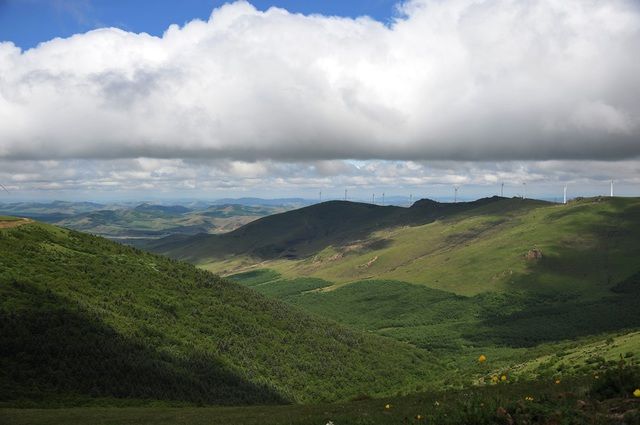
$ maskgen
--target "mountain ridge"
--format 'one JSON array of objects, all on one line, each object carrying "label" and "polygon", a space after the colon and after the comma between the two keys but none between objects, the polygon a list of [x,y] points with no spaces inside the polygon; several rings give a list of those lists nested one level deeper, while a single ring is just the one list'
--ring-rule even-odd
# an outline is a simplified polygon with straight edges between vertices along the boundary
[{"label": "mountain ridge", "polygon": [[291,259],[307,257],[328,246],[366,238],[376,230],[397,226],[414,226],[430,223],[446,215],[459,214],[473,209],[486,207],[497,204],[509,204],[509,208],[528,206],[551,205],[544,201],[503,198],[495,196],[474,201],[454,203],[442,203],[431,200],[418,200],[411,207],[385,206],[349,201],[329,201],[261,218],[245,225],[231,232],[219,235],[197,235],[190,237],[174,237],[163,238],[145,245],[145,249],[193,262],[217,259],[242,254],[264,260],[282,257]]}]

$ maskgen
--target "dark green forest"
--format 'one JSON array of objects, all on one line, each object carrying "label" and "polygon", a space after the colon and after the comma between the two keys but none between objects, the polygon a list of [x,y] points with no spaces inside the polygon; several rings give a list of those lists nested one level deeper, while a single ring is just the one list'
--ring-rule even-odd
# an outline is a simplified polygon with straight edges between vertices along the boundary
[{"label": "dark green forest", "polygon": [[4,405],[84,403],[93,398],[131,399],[214,404],[255,404],[342,400],[362,394],[379,395],[410,392],[439,373],[442,369],[429,353],[394,340],[350,330],[329,320],[316,317],[190,265],[147,253],[94,236],[36,223],[0,231],[0,399]]}]

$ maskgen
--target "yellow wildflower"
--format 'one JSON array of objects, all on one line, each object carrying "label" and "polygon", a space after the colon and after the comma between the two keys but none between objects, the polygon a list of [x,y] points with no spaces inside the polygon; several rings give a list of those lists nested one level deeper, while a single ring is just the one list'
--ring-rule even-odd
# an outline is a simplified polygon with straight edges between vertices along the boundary
[{"label": "yellow wildflower", "polygon": [[384,406],[385,410],[387,410],[391,409],[392,405],[391,407],[391,404],[387,404]]},{"label": "yellow wildflower", "polygon": [[556,386],[557,385],[561,383],[561,380],[560,379],[556,379],[555,382]]},{"label": "yellow wildflower", "polygon": [[479,356],[478,361],[480,363],[484,363],[487,359],[485,355],[483,354]]},{"label": "yellow wildflower", "polygon": [[423,416],[419,414],[418,413],[415,417],[416,420],[422,420],[423,418]]},{"label": "yellow wildflower", "polygon": [[492,376],[491,379],[492,383],[497,384],[499,381],[499,377],[496,375]]},{"label": "yellow wildflower", "polygon": [[506,375],[502,375],[500,378],[501,381],[503,382],[507,381],[507,377]]},{"label": "yellow wildflower", "polygon": [[531,396],[526,396],[525,399],[527,401],[532,401],[535,399]]},{"label": "yellow wildflower", "polygon": [[634,397],[639,398],[640,398],[640,388],[636,389],[633,393]]}]

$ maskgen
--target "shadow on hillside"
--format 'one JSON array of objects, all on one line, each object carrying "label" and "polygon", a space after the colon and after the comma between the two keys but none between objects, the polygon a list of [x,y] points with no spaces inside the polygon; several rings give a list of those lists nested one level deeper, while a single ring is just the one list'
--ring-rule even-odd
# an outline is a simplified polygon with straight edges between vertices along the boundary
[{"label": "shadow on hillside", "polygon": [[561,303],[546,305],[542,300],[535,305],[521,311],[505,315],[497,314],[488,314],[481,323],[479,331],[465,337],[473,341],[513,347],[528,347],[537,345],[541,343],[573,339],[584,336],[633,328],[640,326],[640,317],[637,313],[637,307],[640,301],[640,293],[620,295],[613,294],[594,301],[585,301]]},{"label": "shadow on hillside", "polygon": [[10,286],[15,296],[10,298],[21,307],[12,307],[10,312],[6,303],[0,314],[0,401],[47,400],[66,394],[73,394],[88,397],[111,397],[125,399],[146,399],[180,401],[202,404],[269,404],[286,402],[282,397],[266,387],[252,384],[227,369],[212,356],[203,353],[181,356],[155,350],[146,344],[154,335],[130,337],[122,335],[95,317],[90,317],[80,306],[54,294],[31,285],[14,281],[1,283]]},{"label": "shadow on hillside", "polygon": [[639,274],[628,276],[638,270],[637,259],[640,254],[640,247],[637,243],[640,233],[639,209],[626,209],[624,214],[601,211],[597,213],[602,217],[587,225],[573,229],[584,237],[571,241],[559,241],[555,247],[556,253],[530,263],[527,272],[511,284],[512,294],[511,299],[507,301],[510,313],[502,313],[499,309],[485,310],[480,333],[466,336],[471,340],[480,341],[515,347],[524,347],[606,332],[616,331],[640,326],[640,316],[637,311],[640,304]]}]

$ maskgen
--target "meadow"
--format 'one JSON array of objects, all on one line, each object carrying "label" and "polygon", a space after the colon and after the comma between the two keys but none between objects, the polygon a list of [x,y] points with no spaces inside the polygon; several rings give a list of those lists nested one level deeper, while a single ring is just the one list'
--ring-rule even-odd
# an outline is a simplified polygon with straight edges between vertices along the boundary
[{"label": "meadow", "polygon": [[[378,399],[363,399],[339,403],[278,406],[217,407],[168,406],[148,405],[144,407],[90,407],[52,409],[0,409],[0,416],[7,425],[32,425],[86,423],[101,425],[130,424],[173,424],[178,423],[190,425],[218,424],[275,425],[355,425],[432,424],[452,425],[467,424],[482,425],[505,424],[560,424],[564,425],[603,424],[640,424],[640,398],[634,397],[628,388],[618,388],[614,382],[622,374],[632,370],[627,366],[623,369],[613,366],[596,379],[592,376],[581,379],[557,380],[539,380],[535,382],[512,382],[508,380],[494,384],[467,388],[463,390],[426,392],[400,397],[395,396]],[[639,369],[633,369],[637,379]],[[605,394],[604,389],[614,391]]]},{"label": "meadow", "polygon": [[[279,259],[261,261],[249,271],[231,274],[230,278],[264,294],[357,329],[390,337],[427,350],[455,367],[464,368],[478,351],[489,352],[505,365],[522,363],[538,357],[563,351],[565,347],[607,340],[612,336],[631,334],[640,327],[637,305],[640,300],[640,247],[636,242],[640,234],[640,204],[637,199],[596,198],[574,201],[568,205],[528,204],[516,199],[500,200],[442,218],[423,225],[389,228],[372,233],[368,241],[387,241],[372,249],[367,241],[323,248],[316,254],[299,260]],[[250,260],[241,256],[217,263],[202,263],[201,267],[215,269]],[[634,335],[627,351],[640,352],[640,343]],[[526,254],[534,248],[542,252],[542,258],[528,259]]]}]

